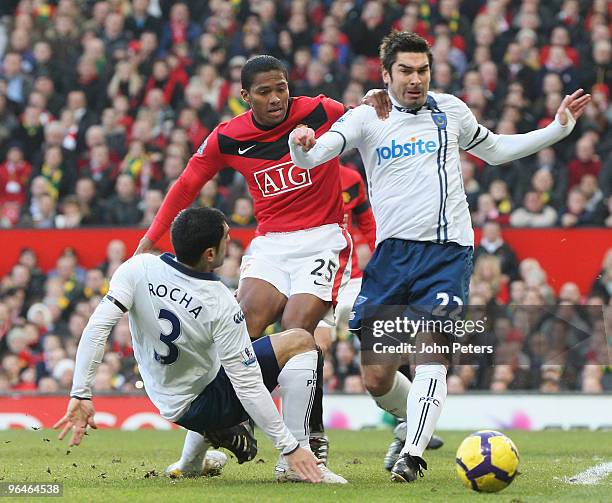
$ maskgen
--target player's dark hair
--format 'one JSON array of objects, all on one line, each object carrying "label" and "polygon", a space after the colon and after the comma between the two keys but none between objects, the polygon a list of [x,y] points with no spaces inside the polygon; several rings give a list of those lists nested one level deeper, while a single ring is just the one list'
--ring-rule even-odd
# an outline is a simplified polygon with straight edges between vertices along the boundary
[{"label": "player's dark hair", "polygon": [[273,56],[267,55],[259,55],[251,58],[243,65],[241,72],[241,84],[243,89],[249,91],[254,81],[257,74],[275,70],[281,71],[286,79],[288,79],[288,73],[286,68],[282,62]]},{"label": "player's dark hair", "polygon": [[178,261],[190,266],[197,265],[204,251],[209,248],[218,248],[225,233],[225,217],[221,211],[213,208],[190,208],[180,212],[173,222],[171,228],[171,240]]},{"label": "player's dark hair", "polygon": [[391,73],[391,67],[397,61],[397,52],[402,52],[423,53],[427,55],[430,68],[433,62],[433,58],[430,45],[424,38],[412,32],[402,31],[393,31],[382,40],[379,52],[379,56],[382,66],[387,72]]}]

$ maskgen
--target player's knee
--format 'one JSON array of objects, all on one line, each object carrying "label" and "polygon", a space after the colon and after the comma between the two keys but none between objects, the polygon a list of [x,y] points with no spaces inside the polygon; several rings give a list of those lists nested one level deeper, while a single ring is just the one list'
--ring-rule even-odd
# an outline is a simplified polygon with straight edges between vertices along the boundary
[{"label": "player's knee", "polygon": [[313,335],[306,330],[298,328],[286,330],[285,336],[291,340],[291,345],[293,354],[297,354],[317,349],[316,348],[315,341]]}]

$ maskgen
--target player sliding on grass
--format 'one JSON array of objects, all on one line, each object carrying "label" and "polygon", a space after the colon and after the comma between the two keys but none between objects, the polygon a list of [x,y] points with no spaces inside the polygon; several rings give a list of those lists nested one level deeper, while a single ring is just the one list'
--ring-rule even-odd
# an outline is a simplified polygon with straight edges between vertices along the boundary
[{"label": "player sliding on grass", "polygon": [[[251,339],[259,339],[269,325],[279,321],[283,329],[302,328],[312,334],[322,317],[334,319],[330,309],[336,302],[341,288],[350,278],[351,239],[343,226],[343,208],[338,160],[326,162],[315,174],[297,167],[291,162],[287,140],[291,131],[301,123],[323,133],[347,110],[341,103],[321,95],[314,97],[290,97],[287,68],[273,56],[261,55],[248,60],[241,71],[242,97],[252,109],[217,126],[190,159],[185,170],[167,194],[159,211],[135,253],[150,251],[165,232],[178,212],[192,204],[202,187],[223,168],[233,168],[244,176],[254,203],[255,215],[258,223],[257,234],[242,261],[237,298],[244,314]],[[323,358],[319,355],[318,380],[310,423],[312,449],[321,461],[327,462],[328,444],[323,425],[322,396],[322,378]]]},{"label": "player sliding on grass", "polygon": [[[308,423],[316,382],[317,353],[312,335],[301,329],[294,329],[251,342],[242,311],[231,293],[211,271],[223,264],[229,230],[222,213],[213,209],[201,208],[182,211],[172,223],[171,236],[176,256],[141,254],[133,257],[120,266],[113,276],[108,293],[93,313],[85,329],[78,347],[74,379],[67,413],[54,427],[63,427],[60,440],[72,429],[71,445],[79,445],[87,425],[95,427],[91,385],[103,356],[106,341],[114,325],[128,312],[135,354],[147,393],[163,417],[189,429],[180,461],[166,469],[172,475],[193,474],[201,470],[209,442],[232,448],[241,461],[252,459],[257,449],[250,448],[248,431],[236,434],[235,427],[251,417],[269,437],[281,454],[276,470],[277,480],[334,483],[347,483],[344,479],[334,474],[314,457],[308,443]],[[284,424],[269,394],[278,384],[281,390]]]},{"label": "player sliding on grass", "polygon": [[[384,39],[380,49],[383,78],[388,87],[390,102],[388,120],[379,120],[371,106],[360,106],[348,112],[326,133],[315,139],[315,131],[309,128],[297,128],[290,136],[291,157],[297,166],[310,169],[337,156],[347,149],[358,148],[365,164],[370,191],[370,198],[377,225],[377,248],[364,273],[363,284],[348,327],[355,333],[361,335],[364,306],[403,305],[428,307],[428,317],[451,311],[466,303],[472,266],[473,232],[461,176],[459,149],[466,150],[490,164],[501,164],[530,155],[561,140],[570,134],[591,97],[579,90],[564,99],[553,122],[545,128],[524,134],[498,136],[479,124],[465,103],[452,95],[429,93],[432,57],[428,43],[417,35],[407,32],[394,32]],[[416,370],[412,387],[395,365],[369,365],[362,361],[365,385],[380,407],[396,415],[407,417],[406,439],[392,470],[392,481],[414,481],[427,465],[421,457],[434,430],[446,398],[446,373],[449,362],[448,355],[420,353],[416,353]],[[418,333],[416,345],[449,347],[449,336],[439,333]]]}]

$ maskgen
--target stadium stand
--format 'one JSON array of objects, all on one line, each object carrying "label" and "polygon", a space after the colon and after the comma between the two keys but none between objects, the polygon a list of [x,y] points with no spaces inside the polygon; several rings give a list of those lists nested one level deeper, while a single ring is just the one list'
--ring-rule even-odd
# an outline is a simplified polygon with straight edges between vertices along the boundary
[{"label": "stadium stand", "polygon": [[[582,291],[570,281],[555,292],[547,282],[547,273],[535,259],[519,260],[502,235],[507,227],[612,227],[612,106],[609,99],[612,82],[612,3],[605,1],[552,0],[322,1],[286,0],[214,1],[124,0],[6,0],[0,6],[0,229],[75,229],[99,226],[148,227],[166,192],[209,132],[219,123],[248,109],[240,97],[240,68],[250,55],[272,53],[288,66],[293,94],[325,94],[355,107],[368,89],[382,87],[376,48],[390,29],[412,30],[429,39],[433,50],[432,90],[453,93],[464,100],[482,123],[498,133],[519,133],[547,125],[566,92],[582,86],[594,99],[569,139],[522,161],[493,167],[465,153],[461,167],[474,224],[484,233],[476,253],[470,304],[495,308],[498,314],[487,328],[497,347],[496,359],[457,366],[449,375],[449,391],[538,389],[548,393],[574,389],[592,393],[612,390],[612,377],[605,337],[593,337],[591,345],[579,344],[588,336],[606,330],[595,306],[610,306],[612,290],[612,247],[606,254],[590,291]],[[50,271],[40,270],[36,253],[26,247],[0,282],[0,392],[56,392],[70,388],[77,343],[89,315],[107,288],[110,277],[129,251],[120,239],[110,242],[104,262],[84,270],[74,249],[66,248]],[[98,391],[138,391],[139,380],[126,319],[114,331],[94,388]],[[195,204],[220,208],[235,228],[254,225],[252,203],[240,174],[225,170],[205,186]],[[363,392],[356,352],[357,345],[343,329],[324,370],[327,391]],[[220,274],[227,285],[236,288],[243,246],[236,241]],[[342,160],[364,174],[359,155],[349,151]],[[360,249],[362,266],[370,251]]]}]

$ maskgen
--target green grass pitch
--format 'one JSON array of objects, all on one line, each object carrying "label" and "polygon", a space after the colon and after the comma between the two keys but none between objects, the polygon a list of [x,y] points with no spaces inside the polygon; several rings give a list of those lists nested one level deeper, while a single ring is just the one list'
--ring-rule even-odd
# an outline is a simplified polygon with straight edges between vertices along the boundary
[{"label": "green grass pitch", "polygon": [[[147,431],[128,432],[108,430],[92,431],[85,439],[83,445],[68,452],[67,443],[58,441],[56,432],[47,430],[33,431],[0,431],[0,482],[64,482],[64,501],[86,502],[95,501],[114,502],[169,501],[179,503],[191,501],[256,502],[340,502],[383,501],[388,502],[411,501],[492,501],[508,503],[537,502],[612,502],[612,475],[595,485],[569,485],[561,480],[600,463],[612,461],[612,433],[583,431],[507,432],[517,445],[521,455],[520,474],[508,488],[497,494],[477,494],[465,488],[455,474],[454,459],[457,446],[469,432],[441,432],[447,444],[440,450],[426,453],[429,468],[424,478],[412,484],[392,484],[382,466],[382,459],[392,435],[388,431],[330,432],[331,452],[330,467],[350,480],[347,486],[313,486],[302,484],[276,484],[273,477],[276,455],[269,441],[258,431],[260,450],[255,461],[239,466],[231,458],[221,477],[180,480],[172,480],[162,476],[164,468],[179,457],[184,435],[181,431]],[[31,498],[1,498],[5,501],[35,501]]]}]

